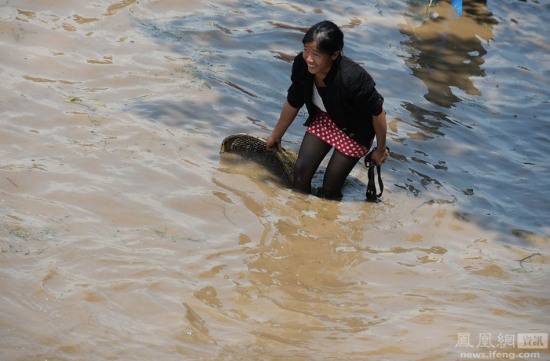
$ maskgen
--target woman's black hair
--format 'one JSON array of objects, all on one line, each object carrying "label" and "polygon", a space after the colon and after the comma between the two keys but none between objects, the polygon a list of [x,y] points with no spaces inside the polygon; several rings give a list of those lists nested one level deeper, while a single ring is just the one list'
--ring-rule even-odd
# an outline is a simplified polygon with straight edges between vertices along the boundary
[{"label": "woman's black hair", "polygon": [[315,41],[319,51],[329,54],[331,54],[337,51],[342,51],[344,44],[344,36],[342,31],[337,25],[330,21],[325,20],[313,25],[306,33],[301,43],[306,44]]}]

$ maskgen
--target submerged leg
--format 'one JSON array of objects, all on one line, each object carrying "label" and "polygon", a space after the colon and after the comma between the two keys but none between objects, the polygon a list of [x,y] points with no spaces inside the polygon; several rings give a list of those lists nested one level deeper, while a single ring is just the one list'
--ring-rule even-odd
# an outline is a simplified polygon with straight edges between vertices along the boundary
[{"label": "submerged leg", "polygon": [[352,157],[344,154],[335,149],[326,170],[323,182],[323,195],[327,198],[341,198],[342,196],[341,189],[343,186],[346,179],[359,160],[359,158]]},{"label": "submerged leg", "polygon": [[311,193],[311,181],[318,167],[326,155],[330,150],[333,147],[316,136],[308,132],[306,132],[303,139],[295,166],[293,184],[294,188],[307,193]]}]

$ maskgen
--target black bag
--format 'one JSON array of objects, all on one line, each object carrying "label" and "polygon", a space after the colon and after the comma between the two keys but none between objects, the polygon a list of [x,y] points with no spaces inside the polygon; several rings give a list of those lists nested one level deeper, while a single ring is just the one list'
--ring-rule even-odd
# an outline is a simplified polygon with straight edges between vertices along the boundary
[{"label": "black bag", "polygon": [[[380,202],[380,198],[382,195],[384,187],[381,175],[381,166],[375,164],[375,163],[372,159],[372,153],[377,149],[376,146],[373,150],[366,155],[364,161],[366,166],[368,170],[368,182],[366,194],[367,201],[374,202]],[[374,169],[375,167],[377,172],[378,178],[378,182],[380,190],[380,193],[377,193],[376,186],[374,178]],[[385,148],[389,151],[388,147]]]}]

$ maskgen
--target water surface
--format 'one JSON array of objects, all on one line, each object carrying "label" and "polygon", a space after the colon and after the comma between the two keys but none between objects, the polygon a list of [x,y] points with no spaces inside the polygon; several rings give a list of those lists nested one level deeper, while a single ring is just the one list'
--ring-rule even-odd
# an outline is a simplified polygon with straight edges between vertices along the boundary
[{"label": "water surface", "polygon": [[[148,360],[458,360],[464,351],[523,352],[516,345],[498,343],[505,336],[531,332],[548,332],[550,300],[547,288],[550,239],[548,198],[550,115],[548,109],[549,44],[546,38],[550,7],[542,1],[465,1],[460,18],[448,1],[429,8],[421,1],[330,2],[142,1],[76,1],[5,1],[0,10],[2,85],[0,89],[0,360]],[[219,146],[224,136],[242,132],[266,137],[275,124],[289,84],[291,60],[300,49],[303,30],[326,17],[341,25],[345,33],[345,54],[360,62],[374,77],[388,113],[391,158],[382,170],[386,187],[381,204],[364,202],[367,176],[362,167],[354,168],[340,203],[292,192],[272,174],[254,163],[229,164],[220,161]],[[297,151],[303,134],[306,114],[302,111],[283,140],[286,148]],[[493,347],[479,347],[481,335],[490,335]],[[472,349],[461,346],[460,335],[469,335]],[[549,357],[548,348],[540,350],[542,359]]]}]

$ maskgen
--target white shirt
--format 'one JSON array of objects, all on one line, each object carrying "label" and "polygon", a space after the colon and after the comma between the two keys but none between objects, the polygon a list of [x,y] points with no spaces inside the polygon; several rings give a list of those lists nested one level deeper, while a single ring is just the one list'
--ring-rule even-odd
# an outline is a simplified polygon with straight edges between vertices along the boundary
[{"label": "white shirt", "polygon": [[318,108],[324,112],[326,112],[326,109],[323,102],[321,97],[315,84],[314,82],[313,87],[313,104],[317,106]]}]

